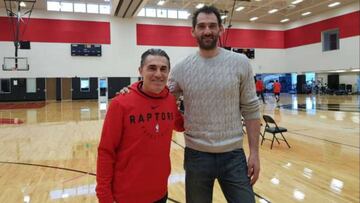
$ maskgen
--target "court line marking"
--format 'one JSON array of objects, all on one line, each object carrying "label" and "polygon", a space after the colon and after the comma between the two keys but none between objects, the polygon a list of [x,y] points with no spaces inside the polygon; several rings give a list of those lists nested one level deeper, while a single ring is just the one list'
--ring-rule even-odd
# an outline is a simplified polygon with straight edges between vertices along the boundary
[{"label": "court line marking", "polygon": [[[57,169],[62,170],[69,171],[77,173],[81,173],[87,175],[96,176],[96,173],[89,172],[73,169],[61,167],[52,166],[48,165],[36,164],[20,162],[1,161],[0,161],[0,164],[9,164],[20,165],[33,166],[46,168]],[[169,197],[168,196],[168,200],[177,203],[182,203],[180,202]]]},{"label": "court line marking", "polygon": [[23,165],[30,166],[34,166],[46,168],[49,168],[63,170],[72,172],[85,174],[88,175],[96,176],[96,174],[95,173],[83,171],[69,168],[60,167],[48,165],[39,164],[35,164],[22,162],[18,162],[4,161],[0,161],[0,163],[5,164]]},{"label": "court line marking", "polygon": [[313,136],[305,134],[292,131],[288,131],[288,133],[295,134],[295,135],[299,135],[315,139],[320,140],[327,142],[329,142],[335,144],[341,145],[353,148],[360,149],[360,147],[353,145],[342,143],[326,139],[322,138],[320,138]]}]

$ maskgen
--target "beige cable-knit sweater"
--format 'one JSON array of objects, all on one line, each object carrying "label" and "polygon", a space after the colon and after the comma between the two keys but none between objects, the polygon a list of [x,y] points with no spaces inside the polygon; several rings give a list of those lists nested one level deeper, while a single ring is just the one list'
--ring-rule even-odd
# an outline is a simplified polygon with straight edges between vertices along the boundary
[{"label": "beige cable-knit sweater", "polygon": [[204,58],[200,56],[198,52],[189,56],[172,68],[169,78],[168,85],[172,94],[184,94],[185,118],[185,141],[187,147],[200,151],[217,153],[230,151],[238,148],[242,148],[242,139],[243,141],[241,115],[245,120],[256,119],[260,119],[259,104],[255,89],[255,85],[251,66],[246,56],[220,48],[218,55],[212,58]]}]

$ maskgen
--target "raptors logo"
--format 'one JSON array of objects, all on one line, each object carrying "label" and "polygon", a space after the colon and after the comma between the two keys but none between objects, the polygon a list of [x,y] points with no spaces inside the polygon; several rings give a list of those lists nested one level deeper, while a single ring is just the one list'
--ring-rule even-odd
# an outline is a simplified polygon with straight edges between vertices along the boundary
[{"label": "raptors logo", "polygon": [[130,124],[134,124],[141,123],[149,122],[154,120],[157,121],[164,120],[162,121],[169,120],[174,120],[174,117],[173,112],[156,112],[154,113],[148,113],[144,114],[132,115],[129,116]]}]

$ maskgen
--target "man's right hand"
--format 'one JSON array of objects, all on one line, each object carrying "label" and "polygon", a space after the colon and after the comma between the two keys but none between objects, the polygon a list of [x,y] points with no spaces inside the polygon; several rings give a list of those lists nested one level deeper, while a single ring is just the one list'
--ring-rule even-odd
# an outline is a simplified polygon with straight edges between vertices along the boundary
[{"label": "man's right hand", "polygon": [[116,92],[116,95],[122,94],[126,94],[130,92],[130,91],[128,87],[126,87],[122,88],[119,92]]}]

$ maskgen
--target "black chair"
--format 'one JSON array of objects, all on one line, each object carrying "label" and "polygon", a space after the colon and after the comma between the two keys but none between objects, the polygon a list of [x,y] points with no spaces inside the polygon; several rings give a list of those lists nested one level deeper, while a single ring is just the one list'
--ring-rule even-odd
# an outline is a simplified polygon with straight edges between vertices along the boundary
[{"label": "black chair", "polygon": [[267,132],[273,134],[273,138],[270,140],[272,140],[270,149],[272,149],[273,143],[276,138],[277,143],[280,144],[279,140],[276,136],[277,133],[280,133],[283,139],[279,139],[285,141],[288,147],[290,148],[290,146],[287,141],[283,135],[283,132],[287,132],[287,129],[282,127],[279,127],[276,123],[273,118],[267,115],[263,115],[263,118],[266,124],[264,130],[263,134],[261,135],[262,137],[261,146],[266,138],[265,137],[265,133]]},{"label": "black chair", "polygon": [[352,92],[352,85],[351,84],[347,84],[346,87],[346,92],[349,94],[353,93]]}]

